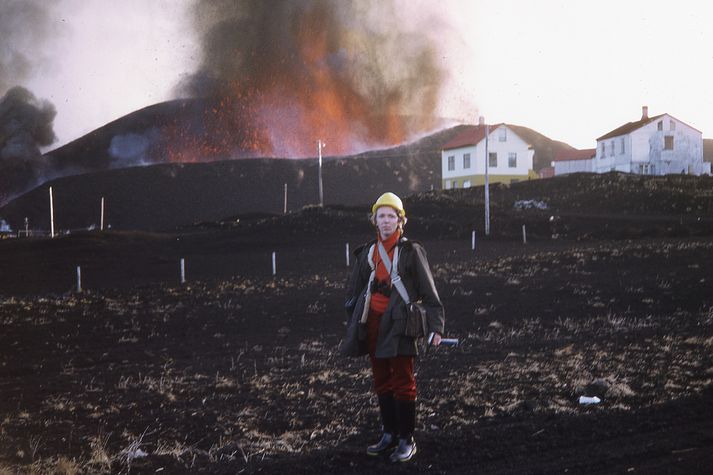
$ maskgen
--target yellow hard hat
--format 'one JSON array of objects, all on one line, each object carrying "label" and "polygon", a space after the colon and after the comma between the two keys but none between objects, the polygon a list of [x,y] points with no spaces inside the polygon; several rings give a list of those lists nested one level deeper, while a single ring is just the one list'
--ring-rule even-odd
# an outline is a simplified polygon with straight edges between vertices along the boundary
[{"label": "yellow hard hat", "polygon": [[375,214],[378,208],[382,206],[388,206],[394,208],[398,213],[401,217],[405,217],[405,212],[402,201],[397,195],[391,192],[386,192],[379,197],[372,207],[372,214]]}]

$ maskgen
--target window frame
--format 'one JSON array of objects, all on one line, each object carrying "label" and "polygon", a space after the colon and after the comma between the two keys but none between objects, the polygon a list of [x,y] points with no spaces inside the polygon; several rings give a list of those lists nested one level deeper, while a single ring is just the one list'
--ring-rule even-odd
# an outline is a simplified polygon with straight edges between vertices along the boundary
[{"label": "window frame", "polygon": [[497,152],[489,152],[488,161],[488,168],[497,168],[498,159],[498,155]]},{"label": "window frame", "polygon": [[664,137],[663,150],[674,150],[674,136],[672,135],[665,135]]},{"label": "window frame", "polygon": [[508,168],[517,168],[517,153],[515,152],[509,152],[508,155]]}]

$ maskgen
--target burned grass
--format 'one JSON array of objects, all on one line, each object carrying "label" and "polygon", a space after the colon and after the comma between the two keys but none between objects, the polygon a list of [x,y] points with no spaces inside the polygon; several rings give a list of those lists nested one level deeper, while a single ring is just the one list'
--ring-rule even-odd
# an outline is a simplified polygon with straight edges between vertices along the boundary
[{"label": "burned grass", "polygon": [[[183,287],[155,284],[124,290],[107,290],[36,297],[7,296],[0,301],[0,348],[0,471],[31,473],[113,473],[362,472],[386,470],[387,462],[362,455],[379,428],[366,361],[342,359],[337,352],[344,330],[342,290],[346,269],[323,265],[323,271],[305,275],[287,272],[280,277],[256,276],[192,282]],[[678,239],[520,247],[507,247],[484,258],[454,253],[441,241],[427,243],[438,288],[446,305],[448,334],[462,341],[457,349],[440,348],[419,360],[419,454],[413,464],[394,471],[461,473],[625,472],[629,471],[703,473],[710,466],[713,422],[707,417],[713,397],[713,282],[707,273],[713,262],[710,241]],[[598,396],[602,402],[589,407],[577,404],[580,395]]]}]

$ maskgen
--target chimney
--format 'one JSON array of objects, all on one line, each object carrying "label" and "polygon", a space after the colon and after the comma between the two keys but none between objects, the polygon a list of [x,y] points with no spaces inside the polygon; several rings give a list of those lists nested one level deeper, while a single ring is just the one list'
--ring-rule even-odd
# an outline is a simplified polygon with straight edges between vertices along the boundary
[{"label": "chimney", "polygon": [[485,125],[485,121],[484,116],[479,116],[478,123],[479,126],[483,126]]},{"label": "chimney", "polygon": [[642,116],[641,120],[645,120],[649,118],[648,115],[648,106],[642,106]]}]

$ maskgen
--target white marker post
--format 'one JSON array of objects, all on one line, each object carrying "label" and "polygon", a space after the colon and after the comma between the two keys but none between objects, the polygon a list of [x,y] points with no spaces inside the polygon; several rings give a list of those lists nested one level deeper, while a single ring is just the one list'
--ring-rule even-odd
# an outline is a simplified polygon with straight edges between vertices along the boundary
[{"label": "white marker post", "polygon": [[100,231],[104,231],[104,222],[105,204],[105,200],[103,196],[101,199],[101,204],[100,223]]},{"label": "white marker post", "polygon": [[81,279],[81,268],[82,267],[78,266],[76,268],[76,280],[77,278],[76,288],[78,293],[82,292]]},{"label": "white marker post", "polygon": [[474,251],[475,253],[476,247],[476,230],[472,231],[472,237],[471,241],[472,241],[471,245],[472,247],[472,251]]},{"label": "white marker post", "polygon": [[53,197],[53,193],[52,186],[50,186],[49,188],[49,192],[50,214],[51,236],[53,238],[55,237],[54,220],[54,214]]},{"label": "white marker post", "polygon": [[181,284],[185,284],[186,280],[185,273],[185,259],[181,257],[180,262],[180,282]]},{"label": "white marker post", "polygon": [[272,254],[272,275],[275,276],[276,274],[276,252],[273,251]]},{"label": "white marker post", "polygon": [[349,243],[346,243],[345,250],[346,262],[346,266],[349,267],[350,265],[350,256]]},{"label": "white marker post", "polygon": [[522,232],[523,244],[527,244],[526,226],[526,225],[523,224],[522,227]]}]

